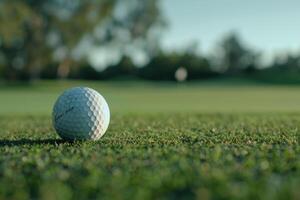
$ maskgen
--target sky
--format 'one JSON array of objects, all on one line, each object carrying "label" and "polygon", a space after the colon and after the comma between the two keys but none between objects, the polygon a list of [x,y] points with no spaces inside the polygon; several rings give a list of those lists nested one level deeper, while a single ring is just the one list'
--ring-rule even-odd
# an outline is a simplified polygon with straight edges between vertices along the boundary
[{"label": "sky", "polygon": [[168,21],[169,26],[167,30],[163,35],[163,47],[170,50],[186,47],[186,46],[197,42],[200,50],[205,53],[212,53],[214,48],[224,35],[233,31],[238,33],[242,39],[244,43],[263,52],[265,59],[269,59],[272,55],[287,51],[294,52],[300,52],[300,0],[162,0],[162,10]]}]

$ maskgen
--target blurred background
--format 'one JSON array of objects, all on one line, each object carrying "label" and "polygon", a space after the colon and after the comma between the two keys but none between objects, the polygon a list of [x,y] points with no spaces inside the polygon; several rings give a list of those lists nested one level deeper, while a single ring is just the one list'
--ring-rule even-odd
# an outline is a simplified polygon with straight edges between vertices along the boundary
[{"label": "blurred background", "polygon": [[[0,99],[1,107],[0,112],[5,113],[27,111],[33,107],[42,112],[47,110],[59,90],[76,85],[91,85],[105,92],[116,111],[129,109],[134,105],[137,109],[139,104],[149,111],[158,106],[161,111],[170,107],[170,97],[177,97],[179,102],[171,104],[177,111],[210,110],[216,111],[242,108],[250,111],[255,110],[297,110],[299,97],[297,86],[300,82],[300,27],[299,14],[300,2],[295,0],[278,1],[268,0],[263,1],[219,0],[201,1],[187,0],[75,0],[0,0]],[[26,107],[26,103],[19,106],[18,100],[31,103],[40,97],[40,101]],[[136,92],[127,88],[141,88]],[[233,86],[244,87],[237,91]],[[18,85],[12,92],[11,85]],[[75,82],[79,80],[91,80],[87,82]],[[50,88],[55,88],[52,96]],[[201,107],[201,103],[207,105]]]}]

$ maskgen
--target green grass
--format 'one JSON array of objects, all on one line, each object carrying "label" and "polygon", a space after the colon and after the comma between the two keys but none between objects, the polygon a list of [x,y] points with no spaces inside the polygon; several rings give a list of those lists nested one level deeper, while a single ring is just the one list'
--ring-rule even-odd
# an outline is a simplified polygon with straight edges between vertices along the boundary
[{"label": "green grass", "polygon": [[[129,83],[62,82],[58,83],[46,82],[38,82],[31,86],[0,87],[0,199],[173,199],[188,199],[192,198],[203,199],[300,199],[300,133],[300,87],[290,87],[247,84],[243,85],[225,84],[196,83],[185,85],[173,85],[169,83],[154,84],[133,82]],[[50,114],[53,102],[62,90],[75,85],[88,85],[102,92],[109,101],[113,113],[109,130],[99,142],[77,142],[71,143],[60,140],[52,127]]]},{"label": "green grass", "polygon": [[283,86],[261,85],[239,82],[219,82],[216,84],[213,82],[195,83],[180,85],[168,83],[158,83],[154,84],[143,82],[106,82],[102,83],[90,82],[66,82],[62,81],[55,84],[51,82],[38,82],[31,86],[16,86],[14,87],[0,86],[0,115],[12,115],[12,116],[24,114],[39,115],[49,115],[55,100],[62,91],[68,88],[81,85],[94,88],[102,93],[108,101],[112,112],[117,114],[138,113],[177,112],[192,113],[213,113],[252,112],[256,113],[271,112],[300,112],[300,86]]}]

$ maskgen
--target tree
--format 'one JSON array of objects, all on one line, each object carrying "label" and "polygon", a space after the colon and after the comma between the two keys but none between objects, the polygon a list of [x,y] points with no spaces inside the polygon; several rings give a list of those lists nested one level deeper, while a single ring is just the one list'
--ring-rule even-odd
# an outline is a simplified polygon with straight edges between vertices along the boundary
[{"label": "tree", "polygon": [[271,68],[277,70],[284,72],[295,73],[299,73],[300,71],[300,57],[299,55],[295,55],[289,54],[284,57],[282,56],[275,58],[275,60]]},{"label": "tree", "polygon": [[[69,62],[68,55],[71,49],[75,47],[76,43],[85,32],[80,30],[89,31],[102,16],[97,16],[97,20],[79,20],[79,18],[85,18],[84,15],[90,12],[94,9],[100,13],[107,15],[105,11],[109,9],[105,6],[100,5],[107,4],[107,1],[90,1],[90,4],[86,1],[74,1],[71,5],[69,1],[49,0],[19,0],[13,1],[5,0],[0,3],[0,21],[1,25],[0,32],[1,43],[0,50],[4,55],[6,59],[6,68],[5,72],[8,79],[22,78],[27,79],[38,77],[42,67],[50,63],[52,59],[52,53],[59,48],[66,48],[65,55],[61,65],[65,64]],[[99,6],[92,8],[92,2],[98,2]],[[51,41],[51,37],[56,38],[56,42]],[[101,6],[101,11],[98,7]]]},{"label": "tree", "polygon": [[274,63],[272,64],[268,67],[260,71],[255,77],[257,80],[273,83],[278,83],[295,84],[299,84],[300,82],[300,56],[298,55],[286,54],[288,55],[281,55],[275,58]]},{"label": "tree", "polygon": [[[68,0],[1,0],[0,5],[0,52],[5,56],[5,70],[6,78],[11,79],[21,78],[30,79],[40,76],[42,68],[52,62],[59,62],[58,73],[59,77],[67,77],[70,71],[71,66],[76,67],[76,63],[80,63],[82,59],[87,59],[86,52],[77,54],[78,49],[82,49],[81,44],[88,41],[89,47],[96,45],[106,45],[114,42],[120,44],[117,48],[122,48],[127,44],[132,43],[137,40],[142,41],[139,44],[149,40],[149,33],[152,28],[163,24],[158,5],[158,0]],[[147,49],[144,44],[138,48]]]},{"label": "tree", "polygon": [[218,53],[217,58],[218,62],[217,65],[217,69],[224,72],[224,71],[228,74],[235,74],[244,71],[249,72],[258,68],[258,62],[259,54],[256,52],[245,46],[241,41],[239,37],[234,33],[232,33],[228,35],[222,40],[218,49]]},{"label": "tree", "polygon": [[178,52],[166,54],[162,53],[156,56],[144,67],[139,69],[139,75],[143,78],[153,80],[175,80],[175,74],[178,69],[181,68],[185,69],[187,73],[187,79],[191,80],[192,79],[203,79],[211,77],[217,75],[217,73],[213,72],[210,67],[210,63],[208,59],[196,54],[195,52],[191,52],[187,51],[188,52]]},{"label": "tree", "polygon": [[101,79],[105,79],[127,77],[132,77],[135,75],[136,69],[130,58],[126,56],[124,56],[118,64],[111,66],[105,69],[104,71],[100,72],[99,77]]}]

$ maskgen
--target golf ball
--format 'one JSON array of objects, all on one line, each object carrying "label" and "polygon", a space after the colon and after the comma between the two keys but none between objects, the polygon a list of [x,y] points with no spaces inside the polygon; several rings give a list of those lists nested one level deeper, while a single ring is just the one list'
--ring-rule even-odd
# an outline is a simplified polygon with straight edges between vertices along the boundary
[{"label": "golf ball", "polygon": [[107,129],[109,125],[110,118],[110,114],[109,107],[105,99],[96,91],[90,88],[84,87],[76,87],[65,91],[56,101],[53,109],[52,116],[53,125],[56,131],[63,139],[70,140],[98,140],[103,136]]}]

